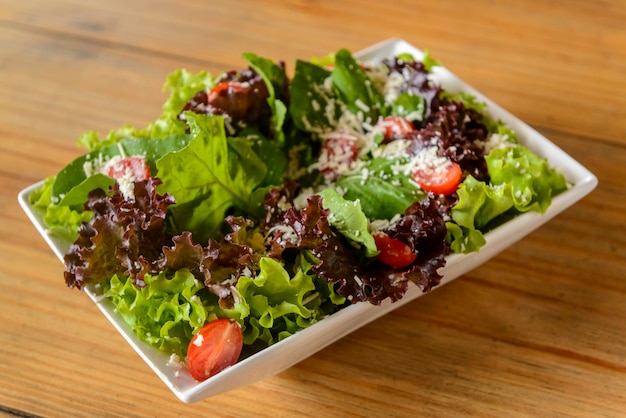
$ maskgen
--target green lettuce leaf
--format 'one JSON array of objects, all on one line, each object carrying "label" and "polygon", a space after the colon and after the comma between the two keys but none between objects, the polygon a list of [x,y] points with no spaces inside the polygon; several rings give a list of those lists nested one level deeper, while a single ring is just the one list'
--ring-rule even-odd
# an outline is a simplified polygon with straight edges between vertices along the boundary
[{"label": "green lettuce leaf", "polygon": [[214,85],[215,81],[207,71],[200,71],[195,74],[184,69],[180,69],[169,74],[163,87],[163,91],[169,91],[170,95],[166,102],[162,105],[163,116],[171,119],[177,117],[189,100],[195,96],[198,92],[211,89]]},{"label": "green lettuce leaf", "polygon": [[452,222],[446,222],[447,234],[446,239],[450,244],[451,251],[455,253],[465,253],[476,252],[486,243],[486,239],[481,231],[473,228],[464,227]]},{"label": "green lettuce leaf", "polygon": [[72,209],[68,206],[62,206],[51,204],[46,209],[43,221],[46,227],[51,234],[65,239],[72,242],[77,238],[80,225],[84,222],[90,221],[93,212]]},{"label": "green lettuce leaf", "polygon": [[124,277],[113,276],[108,282],[103,283],[104,295],[114,304],[116,312],[121,316],[124,321],[139,338],[162,351],[169,353],[175,353],[183,359],[192,336],[198,332],[207,320],[207,311],[197,293],[204,289],[202,285],[189,270],[183,269],[175,272],[170,278],[163,272],[155,276],[145,275],[146,286],[142,288],[135,287],[131,281]]},{"label": "green lettuce leaf", "polygon": [[89,211],[75,210],[67,206],[62,206],[52,203],[52,189],[56,176],[49,176],[43,183],[41,187],[34,190],[29,196],[29,201],[33,206],[44,210],[44,214],[43,223],[51,234],[65,239],[71,242],[75,241],[78,235],[78,229],[81,223],[89,220],[93,214]]},{"label": "green lettuce leaf", "polygon": [[329,68],[333,66],[334,66],[335,60],[335,53],[329,53],[329,54],[320,58],[321,57],[314,57],[310,59],[310,62],[324,68]]},{"label": "green lettuce leaf", "polygon": [[204,242],[218,233],[225,217],[226,211],[234,207],[246,213],[250,204],[250,197],[255,189],[264,179],[267,168],[254,152],[246,138],[226,138],[223,118],[219,116],[206,116],[187,112],[185,115],[191,131],[192,139],[187,146],[178,151],[169,153],[156,162],[159,176],[163,183],[159,189],[172,195],[177,203],[168,209],[168,220],[171,231],[191,231],[198,242]]},{"label": "green lettuce leaf", "polygon": [[510,184],[512,190],[515,209],[520,212],[534,210],[544,213],[551,203],[552,197],[567,189],[567,183],[563,175],[550,166],[548,161],[538,156],[525,147],[518,146],[510,148],[499,148],[492,150],[486,158],[488,169],[491,179],[491,183],[496,186]]},{"label": "green lettuce leaf", "polygon": [[422,59],[422,62],[425,68],[428,72],[432,71],[433,67],[440,66],[442,65],[440,61],[432,57],[432,56],[429,50],[424,50],[424,55]]},{"label": "green lettuce leaf", "polygon": [[551,168],[546,160],[539,157],[526,148],[521,146],[493,149],[486,158],[491,180],[490,184],[483,183],[470,176],[466,178],[457,191],[459,198],[458,202],[451,210],[451,218],[461,229],[452,227],[448,229],[453,249],[461,249],[463,253],[478,250],[481,240],[479,233],[487,231],[509,217],[532,210],[542,213],[548,208],[554,196],[567,189],[567,183],[562,174]]},{"label": "green lettuce leaf", "polygon": [[269,345],[291,335],[300,330],[309,326],[319,319],[316,311],[306,306],[309,294],[315,293],[316,288],[312,277],[298,270],[292,278],[280,262],[271,258],[265,257],[260,260],[260,273],[254,278],[240,276],[236,287],[238,295],[235,299],[234,309],[220,311],[219,316],[226,316],[239,322],[242,326],[244,337],[244,344],[252,344],[258,339]]},{"label": "green lettuce leaf", "polygon": [[55,180],[55,176],[48,176],[43,182],[41,186],[33,190],[31,194],[28,197],[29,201],[34,207],[43,208],[47,208],[51,203],[52,186]]},{"label": "green lettuce leaf", "polygon": [[373,236],[369,233],[369,223],[368,219],[361,209],[360,200],[352,201],[345,199],[333,188],[327,188],[319,193],[323,198],[322,204],[325,209],[329,209],[330,213],[328,219],[330,225],[334,227],[349,240],[365,248],[365,253],[367,257],[375,257],[379,252],[376,246]]},{"label": "green lettuce leaf", "polygon": [[501,187],[494,187],[480,181],[469,175],[460,186],[457,191],[459,198],[458,202],[452,209],[452,219],[458,224],[467,228],[483,229],[494,219],[514,207],[513,192],[509,184]]}]

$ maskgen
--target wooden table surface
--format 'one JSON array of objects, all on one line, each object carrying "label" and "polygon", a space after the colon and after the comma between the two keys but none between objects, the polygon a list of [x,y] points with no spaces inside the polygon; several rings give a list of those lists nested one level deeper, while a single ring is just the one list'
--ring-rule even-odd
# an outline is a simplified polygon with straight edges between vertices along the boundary
[{"label": "wooden table surface", "polygon": [[[623,0],[388,1],[362,0],[213,1],[115,0],[0,0],[0,407],[0,414],[8,416],[230,417],[359,416],[572,416],[589,417],[626,416],[626,61],[626,5]],[[85,295],[65,287],[62,266],[21,211],[16,198],[20,190],[58,171],[81,152],[75,141],[85,129],[104,133],[125,123],[143,126],[160,114],[165,76],[175,68],[205,69],[214,74],[244,66],[241,53],[247,51],[286,62],[323,55],[343,47],[356,51],[390,37],[398,37],[429,51],[458,76],[551,139],[598,176],[600,184],[594,192],[532,234],[477,269],[362,328],[275,377],[192,404],[181,403],[120,336]]]}]

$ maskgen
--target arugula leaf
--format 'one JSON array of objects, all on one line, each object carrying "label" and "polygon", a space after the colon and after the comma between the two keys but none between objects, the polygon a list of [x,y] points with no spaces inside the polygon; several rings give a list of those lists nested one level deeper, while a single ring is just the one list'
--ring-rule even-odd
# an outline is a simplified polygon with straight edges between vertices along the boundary
[{"label": "arugula leaf", "polygon": [[361,176],[356,175],[340,178],[337,182],[338,187],[346,190],[344,197],[350,200],[360,200],[363,212],[371,219],[390,219],[398,213],[402,213],[410,204],[417,200],[416,198],[418,191],[414,186],[412,191],[408,188],[396,186],[386,180],[373,176],[364,181]]}]

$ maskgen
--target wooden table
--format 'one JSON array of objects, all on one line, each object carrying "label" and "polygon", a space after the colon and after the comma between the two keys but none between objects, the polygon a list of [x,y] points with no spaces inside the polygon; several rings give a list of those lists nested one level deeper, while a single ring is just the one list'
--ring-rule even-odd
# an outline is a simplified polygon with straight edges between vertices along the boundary
[{"label": "wooden table", "polygon": [[[0,0],[0,346],[0,413],[9,416],[231,416],[235,417],[352,416],[626,416],[626,80],[626,4],[621,0],[488,1],[330,0],[245,1],[65,0]],[[85,129],[104,133],[125,123],[142,126],[157,116],[165,97],[160,89],[167,73],[180,67],[217,73],[242,66],[241,52],[250,51],[289,63],[346,47],[355,51],[392,36],[426,49],[464,80],[541,132],[599,176],[599,188],[576,205],[478,269],[372,323],[273,378],[190,405],[181,403],[123,340],[87,297],[63,285],[63,268],[20,209],[16,197],[21,189],[54,173],[83,151],[74,142]]]}]

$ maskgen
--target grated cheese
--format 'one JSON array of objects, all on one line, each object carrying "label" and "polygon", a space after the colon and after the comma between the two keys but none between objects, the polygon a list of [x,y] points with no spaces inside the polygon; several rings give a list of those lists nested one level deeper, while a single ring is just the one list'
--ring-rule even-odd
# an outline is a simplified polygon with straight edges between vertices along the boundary
[{"label": "grated cheese", "polygon": [[503,135],[496,133],[491,133],[488,138],[484,141],[475,141],[477,145],[481,146],[484,150],[485,154],[488,154],[491,150],[496,149],[503,148],[514,147],[518,145],[510,141],[510,139],[507,134]]},{"label": "grated cheese", "polygon": [[276,232],[281,232],[281,236],[277,241],[278,244],[282,246],[288,243],[295,244],[297,243],[298,237],[296,233],[292,227],[287,225],[283,225],[279,224],[271,228],[268,233],[268,236]]},{"label": "grated cheese", "polygon": [[193,345],[197,347],[201,347],[203,345],[204,339],[202,334],[200,333],[198,333],[193,340]]}]

